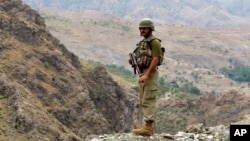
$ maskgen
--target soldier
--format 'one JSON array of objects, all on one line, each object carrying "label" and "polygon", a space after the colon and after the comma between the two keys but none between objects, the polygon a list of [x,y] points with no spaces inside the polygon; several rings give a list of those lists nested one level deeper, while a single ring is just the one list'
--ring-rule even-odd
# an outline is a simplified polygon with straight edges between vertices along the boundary
[{"label": "soldier", "polygon": [[[137,129],[133,129],[133,131],[132,132],[138,135],[150,136],[153,135],[153,124],[155,120],[156,104],[156,98],[158,91],[158,84],[159,74],[157,65],[158,66],[160,62],[161,52],[161,44],[160,40],[154,37],[152,33],[155,29],[154,24],[151,19],[147,18],[145,18],[140,21],[139,26],[140,35],[144,37],[144,39],[137,44],[137,48],[134,51],[135,57],[141,73],[138,81],[139,85],[139,95],[140,105],[142,109],[145,123],[145,126],[141,128]],[[129,60],[130,65],[131,64],[131,60]]]}]

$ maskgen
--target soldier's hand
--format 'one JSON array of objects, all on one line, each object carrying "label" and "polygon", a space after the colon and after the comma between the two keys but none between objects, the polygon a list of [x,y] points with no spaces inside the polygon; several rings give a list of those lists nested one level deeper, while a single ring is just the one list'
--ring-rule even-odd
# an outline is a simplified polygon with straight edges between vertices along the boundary
[{"label": "soldier's hand", "polygon": [[148,76],[146,75],[144,75],[140,77],[138,81],[139,84],[144,83],[148,78]]}]

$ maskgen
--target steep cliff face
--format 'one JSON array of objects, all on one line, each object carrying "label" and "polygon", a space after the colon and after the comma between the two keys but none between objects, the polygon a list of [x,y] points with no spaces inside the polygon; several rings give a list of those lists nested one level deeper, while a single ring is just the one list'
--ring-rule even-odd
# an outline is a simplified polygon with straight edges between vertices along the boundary
[{"label": "steep cliff face", "polygon": [[114,81],[112,79],[107,73],[105,69],[101,67],[97,67],[96,69],[89,73],[89,77],[88,78],[87,83],[89,90],[89,94],[90,98],[91,98],[96,106],[96,110],[102,115],[105,120],[103,123],[98,126],[95,130],[99,133],[108,133],[113,132],[109,130],[103,131],[101,131],[100,126],[104,126],[105,128],[110,129],[110,128],[117,132],[121,131],[126,132],[130,132],[133,127],[131,124],[126,124],[128,123],[132,123],[136,126],[140,125],[140,120],[137,119],[142,119],[142,117],[140,113],[141,111],[134,107],[138,107],[138,102],[135,90],[131,89],[130,91],[125,90],[119,87],[119,85]]},{"label": "steep cliff face", "polygon": [[[132,128],[133,122],[132,117],[136,118],[139,122],[141,117],[136,117],[134,113],[139,112],[136,108],[136,97],[126,94],[129,92],[122,89],[103,68],[97,68],[92,72],[85,71],[77,56],[67,50],[65,46],[62,44],[47,31],[43,18],[35,11],[28,6],[22,4],[21,0],[0,0],[0,88],[1,102],[1,106],[0,115],[5,115],[0,125],[5,125],[4,129],[0,131],[7,138],[0,138],[2,140],[13,138],[22,141],[24,137],[28,140],[83,140],[87,135],[92,134],[120,132],[128,131]],[[9,135],[10,131],[17,132],[24,136],[13,136]],[[137,92],[131,89],[132,94]]]}]

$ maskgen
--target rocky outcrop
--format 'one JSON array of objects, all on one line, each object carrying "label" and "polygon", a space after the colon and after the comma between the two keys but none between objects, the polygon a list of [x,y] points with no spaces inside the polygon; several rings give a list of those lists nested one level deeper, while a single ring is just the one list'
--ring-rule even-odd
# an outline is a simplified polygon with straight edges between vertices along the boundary
[{"label": "rocky outcrop", "polygon": [[[0,0],[0,61],[0,96],[7,100],[7,105],[9,109],[5,109],[8,113],[9,118],[5,121],[9,128],[23,134],[27,135],[28,139],[42,141],[52,140],[77,141],[83,140],[90,134],[113,133],[130,131],[133,125],[133,116],[138,122],[140,120],[136,113],[137,113],[135,91],[131,88],[129,95],[127,90],[122,89],[103,68],[97,68],[91,72],[86,71],[79,61],[78,57],[72,53],[46,30],[46,26],[42,17],[28,6],[22,4],[21,0]],[[17,137],[17,140],[22,140]],[[6,134],[6,141],[8,137]]]},{"label": "rocky outcrop", "polygon": [[32,93],[25,87],[14,80],[10,78],[4,74],[0,74],[0,85],[1,95],[2,95],[8,98],[8,105],[10,109],[11,113],[10,118],[12,119],[8,119],[16,130],[23,134],[27,134],[31,140],[37,140],[41,141],[52,140],[82,140],[76,134],[72,133],[69,129],[53,117],[44,107],[44,106],[40,100],[36,99],[36,96]]},{"label": "rocky outcrop", "polygon": [[72,53],[68,51],[64,45],[60,44],[59,40],[55,38],[51,35],[49,31],[46,30],[46,26],[44,20],[36,11],[32,9],[27,5],[23,5],[21,1],[19,0],[0,0],[0,10],[1,14],[0,21],[0,27],[1,31],[5,33],[7,35],[14,37],[20,41],[29,44],[36,46],[46,45],[51,48],[55,46],[59,47],[65,56],[71,60],[69,60],[75,67],[80,68],[80,63],[77,57]]},{"label": "rocky outcrop", "polygon": [[[128,95],[126,91],[120,88],[118,84],[111,78],[103,67],[97,67],[96,69],[89,73],[88,83],[89,89],[89,93],[90,97],[95,104],[97,109],[100,113],[106,120],[103,124],[108,129],[112,129],[117,132],[120,131],[126,132],[130,132],[133,127],[133,125],[138,125],[138,123],[134,123],[134,119],[135,120],[141,119],[142,121],[142,117],[140,113],[141,112],[138,106],[137,107],[138,103],[137,96],[135,95],[136,91],[132,92],[132,95]],[[111,131],[103,130],[98,132],[99,133],[108,133]],[[133,123],[134,124],[127,124],[129,123]]]},{"label": "rocky outcrop", "polygon": [[3,16],[1,16],[0,22],[0,26],[2,30],[6,32],[12,36],[14,36],[20,40],[21,41],[33,44],[43,43],[43,40],[41,37],[42,34],[49,34],[46,30],[44,22],[44,20],[37,12],[33,10],[27,5],[22,5],[22,2],[19,0],[2,0],[0,1],[1,13],[5,12],[8,16],[7,15]]}]

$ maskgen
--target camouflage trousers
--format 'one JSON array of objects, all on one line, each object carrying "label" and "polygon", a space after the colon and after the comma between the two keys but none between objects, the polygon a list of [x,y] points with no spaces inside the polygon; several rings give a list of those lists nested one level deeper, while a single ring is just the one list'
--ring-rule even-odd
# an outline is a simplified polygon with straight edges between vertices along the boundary
[{"label": "camouflage trousers", "polygon": [[140,84],[139,85],[140,89],[139,92],[140,106],[142,107],[142,111],[144,115],[144,121],[154,121],[156,109],[156,99],[158,92],[158,85],[159,73],[157,69],[148,77],[150,78],[146,80],[146,81]]}]

